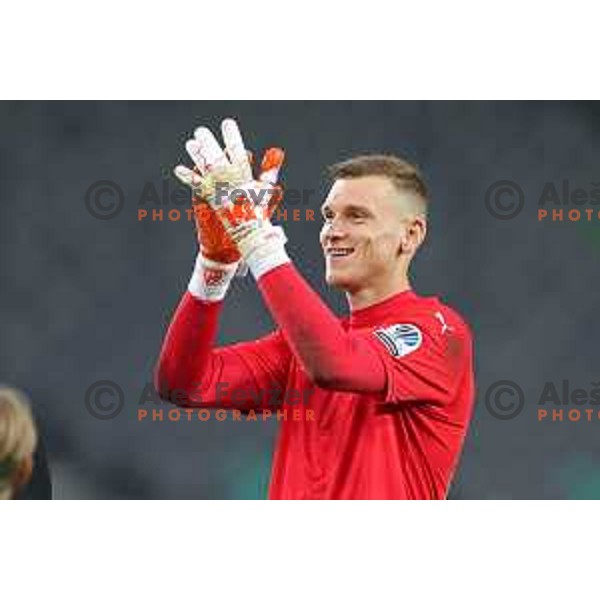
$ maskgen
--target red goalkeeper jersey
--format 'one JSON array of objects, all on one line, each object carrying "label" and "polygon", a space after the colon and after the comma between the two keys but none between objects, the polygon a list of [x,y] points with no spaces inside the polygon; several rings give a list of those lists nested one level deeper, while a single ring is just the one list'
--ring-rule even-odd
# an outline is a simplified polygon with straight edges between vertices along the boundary
[{"label": "red goalkeeper jersey", "polygon": [[[473,405],[474,389],[470,332],[457,314],[434,298],[423,298],[407,290],[379,304],[355,312],[343,321],[344,328],[354,330],[372,345],[385,367],[386,387],[383,393],[358,393],[323,390],[312,384],[296,359],[291,356],[286,383],[293,390],[311,390],[302,397],[303,405],[314,410],[314,419],[287,420],[283,422],[275,454],[270,490],[270,498],[387,499],[445,499],[463,443]],[[276,348],[270,359],[281,360]]]},{"label": "red goalkeeper jersey", "polygon": [[[222,303],[205,303],[187,293],[179,306],[164,343],[157,371],[157,386],[177,391],[178,397],[171,400],[186,406],[256,409],[258,405],[276,415],[273,389],[284,403],[279,414],[281,425],[272,470],[269,495],[270,499],[444,499],[459,459],[473,405],[474,391],[471,333],[458,314],[435,298],[424,298],[408,290],[339,320],[330,314],[291,266],[281,267],[261,279],[259,285],[273,310],[273,303],[285,306],[277,315],[286,327],[258,340],[212,349]],[[300,359],[300,354],[315,356],[339,373],[340,390],[318,386]],[[300,301],[304,313],[293,305]],[[322,322],[321,331],[313,331]]]}]

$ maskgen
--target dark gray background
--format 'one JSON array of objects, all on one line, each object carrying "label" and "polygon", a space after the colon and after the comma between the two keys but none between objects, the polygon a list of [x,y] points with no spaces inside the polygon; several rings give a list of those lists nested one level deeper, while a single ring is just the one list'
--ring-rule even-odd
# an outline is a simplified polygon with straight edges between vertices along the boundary
[{"label": "dark gray background", "polygon": [[[537,222],[537,201],[546,182],[571,181],[571,186],[591,190],[593,181],[600,183],[599,157],[600,105],[596,103],[376,102],[6,102],[0,103],[0,381],[19,386],[30,394],[44,431],[53,470],[56,498],[259,498],[265,495],[276,430],[276,423],[165,423],[137,422],[138,401],[151,373],[168,320],[188,282],[196,250],[191,223],[137,221],[138,203],[145,184],[177,186],[168,173],[178,162],[188,162],[182,144],[201,123],[216,128],[225,115],[238,118],[249,148],[283,145],[287,153],[285,187],[316,189],[309,207],[317,210],[327,188],[323,169],[334,161],[364,152],[395,152],[421,165],[433,195],[429,240],[413,268],[413,285],[419,293],[437,295],[463,313],[475,332],[478,402],[451,498],[600,498],[600,422],[537,422],[538,399],[546,381],[570,380],[572,386],[589,390],[600,378],[596,341],[598,337],[600,223]],[[251,279],[237,281],[227,300],[219,343],[253,338],[269,331],[273,324]],[[318,243],[319,222],[284,222],[293,260],[335,311],[345,312],[344,296],[323,285],[323,266]],[[96,380],[115,380],[123,389],[127,403],[114,420],[95,420],[84,407],[85,392]],[[126,205],[116,218],[103,221],[92,218],[84,206],[85,191],[97,180],[112,180],[122,187]],[[485,391],[497,380],[517,381],[526,397],[523,412],[511,420],[495,420],[485,408]],[[485,191],[497,180],[515,180],[524,191],[525,206],[518,216],[507,221],[493,218],[484,205]]]}]

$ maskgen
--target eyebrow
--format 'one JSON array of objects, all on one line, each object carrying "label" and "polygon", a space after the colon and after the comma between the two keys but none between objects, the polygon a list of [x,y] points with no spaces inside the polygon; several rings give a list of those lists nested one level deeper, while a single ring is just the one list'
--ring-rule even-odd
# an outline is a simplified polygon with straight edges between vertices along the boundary
[{"label": "eyebrow", "polygon": [[[353,211],[362,212],[369,215],[373,214],[370,209],[364,206],[356,205],[346,205],[342,211],[347,212]],[[331,206],[327,204],[323,204],[321,207],[321,214],[323,214],[327,209],[331,209]]]}]

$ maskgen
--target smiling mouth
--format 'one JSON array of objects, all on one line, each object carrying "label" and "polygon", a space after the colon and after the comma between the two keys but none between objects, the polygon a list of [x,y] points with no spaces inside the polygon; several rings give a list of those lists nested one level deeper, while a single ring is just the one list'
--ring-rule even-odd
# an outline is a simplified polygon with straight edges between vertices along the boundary
[{"label": "smiling mouth", "polygon": [[325,251],[326,257],[332,261],[336,262],[345,258],[349,256],[354,253],[354,248],[330,248]]}]

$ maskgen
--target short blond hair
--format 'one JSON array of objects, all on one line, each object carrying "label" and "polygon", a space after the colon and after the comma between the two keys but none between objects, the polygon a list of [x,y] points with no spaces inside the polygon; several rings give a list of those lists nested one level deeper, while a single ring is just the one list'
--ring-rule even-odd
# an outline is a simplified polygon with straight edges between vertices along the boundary
[{"label": "short blond hair", "polygon": [[[28,479],[31,469],[32,459],[37,443],[37,435],[34,421],[27,397],[21,391],[5,386],[0,386],[0,499],[10,499],[17,490],[18,486],[24,483],[23,479]],[[24,464],[29,466],[24,468]]]},{"label": "short blond hair", "polygon": [[369,176],[382,176],[387,178],[399,192],[408,192],[417,200],[422,210],[426,215],[430,201],[430,195],[422,174],[417,166],[395,155],[376,154],[358,156],[336,163],[328,168],[328,175],[334,181],[338,179],[352,179]]}]

